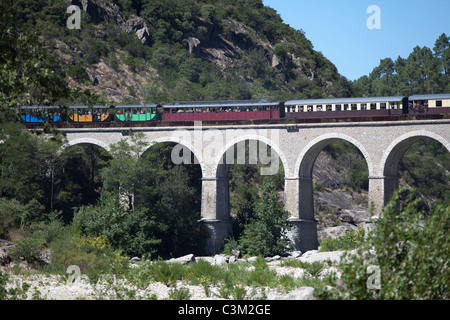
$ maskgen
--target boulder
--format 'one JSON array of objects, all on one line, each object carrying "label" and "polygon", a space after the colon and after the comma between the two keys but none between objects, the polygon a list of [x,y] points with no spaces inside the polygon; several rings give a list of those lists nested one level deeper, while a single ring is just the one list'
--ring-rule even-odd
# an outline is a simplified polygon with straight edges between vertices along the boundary
[{"label": "boulder", "polygon": [[0,264],[1,266],[5,266],[9,264],[11,261],[11,259],[9,255],[9,249],[13,247],[14,245],[13,243],[6,240],[0,239]]},{"label": "boulder", "polygon": [[42,264],[42,265],[51,264],[51,259],[50,259],[52,252],[52,251],[48,249],[47,251],[41,252],[38,258],[38,262]]},{"label": "boulder", "polygon": [[232,249],[231,251],[235,258],[239,258],[241,253],[240,252],[240,251],[236,249]]},{"label": "boulder", "polygon": [[148,44],[150,39],[150,36],[148,28],[145,22],[139,17],[135,15],[132,15],[132,17],[124,23],[121,27],[125,32],[129,33],[134,32],[138,37],[140,41],[144,44]]},{"label": "boulder", "polygon": [[168,260],[168,262],[173,263],[180,263],[184,265],[189,263],[191,262],[195,262],[195,258],[194,254],[189,254],[184,256],[176,258],[171,258],[173,259]]},{"label": "boulder", "polygon": [[226,257],[222,255],[217,254],[217,255],[214,256],[214,259],[212,264],[215,265],[225,265],[227,264],[229,259]]},{"label": "boulder", "polygon": [[290,257],[293,258],[297,258],[301,256],[302,256],[302,252],[300,251],[294,251],[290,253]]},{"label": "boulder", "polygon": [[0,250],[0,264],[1,266],[5,266],[9,264],[11,260],[8,253],[6,248],[5,247],[1,247]]}]

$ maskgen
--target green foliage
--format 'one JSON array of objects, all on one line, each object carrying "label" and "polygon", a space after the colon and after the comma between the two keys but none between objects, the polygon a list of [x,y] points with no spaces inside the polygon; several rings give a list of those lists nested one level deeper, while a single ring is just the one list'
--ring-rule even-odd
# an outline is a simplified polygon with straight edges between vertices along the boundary
[{"label": "green foliage", "polygon": [[288,224],[287,220],[289,213],[283,210],[283,205],[278,199],[278,195],[271,179],[264,179],[261,188],[261,196],[255,205],[255,219],[246,226],[240,240],[240,244],[244,252],[250,255],[260,255],[267,256],[285,253],[289,246],[289,241],[286,237],[286,232],[288,229]]},{"label": "green foliage", "polygon": [[81,207],[75,214],[73,223],[82,235],[91,237],[99,235],[105,236],[114,248],[121,248],[127,255],[138,256],[151,255],[168,257],[173,256],[178,256],[192,252],[201,252],[203,247],[201,229],[198,223],[200,216],[200,172],[198,166],[175,166],[172,162],[170,157],[172,148],[166,145],[156,145],[144,153],[147,144],[143,140],[141,134],[137,133],[128,140],[123,140],[110,148],[113,156],[109,162],[109,166],[103,168],[100,173],[103,183],[103,189],[98,203]]},{"label": "green foliage", "polygon": [[43,204],[48,211],[53,211],[54,188],[56,183],[56,176],[61,173],[61,168],[58,153],[63,141],[60,134],[56,133],[52,139],[46,139],[42,136],[30,132],[24,129],[22,125],[14,123],[7,123],[0,130],[0,138],[4,141],[0,146],[0,166],[1,170],[0,189],[0,196],[8,198],[14,198],[23,203],[28,203],[33,200]]},{"label": "green foliage", "polygon": [[126,219],[126,212],[120,205],[116,196],[112,195],[107,196],[105,195],[99,202],[97,205],[91,205],[82,207],[75,213],[73,221],[73,226],[81,232],[81,234],[91,237],[95,237],[100,235],[107,238],[109,242],[117,247],[121,245],[126,234],[127,229],[124,229],[124,222]]},{"label": "green foliage", "polygon": [[[2,35],[0,41],[0,122],[9,121],[15,119],[14,109],[22,105],[49,104],[69,94],[70,91],[62,75],[58,70],[54,57],[44,50],[38,34],[30,24],[22,24],[20,17],[27,13],[20,11],[18,4],[10,0],[0,2],[0,31]],[[26,12],[34,9],[39,12],[39,5],[27,8]]]},{"label": "green foliage", "polygon": [[80,82],[88,81],[89,79],[88,75],[86,71],[82,66],[76,65],[71,65],[68,67],[67,74],[67,75]]},{"label": "green foliage", "polygon": [[205,4],[203,5],[202,5],[200,10],[203,17],[208,20],[212,21],[215,17],[216,15],[216,9],[214,5],[209,4]]},{"label": "green foliage", "polygon": [[13,287],[7,288],[8,283],[10,279],[10,278],[9,274],[0,270],[0,300],[22,300],[26,299],[27,295],[27,292],[30,286],[27,282],[23,282],[21,287],[15,286],[17,287]]},{"label": "green foliage", "polygon": [[182,279],[186,272],[186,268],[182,264],[178,263],[171,263],[163,261],[157,261],[151,265],[152,273],[152,277],[155,281],[163,283],[167,285],[174,285],[176,281]]},{"label": "green foliage", "polygon": [[281,266],[288,267],[292,267],[305,269],[309,274],[311,276],[317,278],[321,272],[324,268],[324,263],[320,261],[308,262],[297,259],[290,258],[292,259],[286,259],[282,261]]},{"label": "green foliage", "polygon": [[65,236],[66,232],[67,232],[66,227],[61,219],[55,218],[48,219],[49,220],[34,224],[30,229],[29,233],[31,237],[40,240],[44,246],[49,246],[52,242],[57,240]]},{"label": "green foliage", "polygon": [[440,200],[447,204],[449,203],[450,199],[449,195],[450,191],[449,184],[450,154],[443,145],[436,141],[431,139],[423,139],[413,144],[405,153],[400,162],[399,167],[400,178],[410,186],[416,188],[418,192],[435,201]]},{"label": "green foliage", "polygon": [[181,287],[183,288],[173,288],[169,290],[169,299],[172,300],[189,300],[191,296],[191,294],[188,288],[187,288]]},{"label": "green foliage", "polygon": [[[46,44],[48,53],[60,66],[48,82],[64,81],[64,73],[82,84],[87,84],[88,79],[85,68],[103,61],[120,73],[121,62],[127,64],[133,72],[147,75],[157,69],[158,77],[151,76],[141,89],[140,101],[164,103],[185,100],[248,99],[253,97],[277,100],[289,97],[298,97],[299,92],[303,97],[346,96],[351,95],[349,82],[338,74],[335,66],[319,52],[314,51],[311,43],[304,35],[303,31],[296,30],[283,23],[279,15],[272,9],[263,5],[262,1],[228,0],[215,1],[199,0],[180,1],[172,0],[133,1],[123,0],[115,1],[125,22],[135,14],[146,23],[148,30],[148,41],[143,45],[134,32],[126,33],[116,24],[103,20],[102,14],[94,15],[81,10],[81,30],[69,30],[65,25],[67,4],[62,0],[49,2],[44,0],[33,1],[21,0],[10,4],[9,11],[15,11],[17,24],[23,27],[25,35],[31,30],[40,30],[42,39]],[[224,68],[205,60],[205,54],[188,54],[187,38],[198,38],[201,43],[200,47],[216,46],[227,47],[233,42],[235,54],[240,60]],[[53,100],[73,104],[86,102],[90,97],[101,98],[89,91],[85,92],[76,89],[68,90],[67,86],[49,86],[46,90],[52,91]],[[271,58],[262,51],[268,44],[276,49],[276,55],[282,62],[273,68]],[[149,95],[145,89],[147,85],[167,94]],[[72,57],[69,65],[60,55],[53,52],[61,52]],[[296,85],[299,79],[305,80],[304,91]],[[241,24],[245,27],[245,32],[235,33]],[[301,69],[293,57],[303,59]],[[326,81],[334,81],[333,86],[326,85]]]},{"label": "green foliage", "polygon": [[349,250],[354,249],[361,245],[365,235],[365,230],[361,224],[359,227],[353,230],[348,231],[343,235],[339,237],[335,238],[325,238],[320,244],[320,251],[323,252],[341,250]]},{"label": "green foliage", "polygon": [[83,205],[95,204],[99,199],[102,186],[102,181],[100,175],[101,170],[106,167],[111,156],[107,151],[102,148],[89,144],[82,144],[67,148],[59,154],[59,160],[61,164],[61,168],[55,176],[54,199],[53,209],[63,211],[63,220],[67,223],[72,220],[74,211]]},{"label": "green foliage", "polygon": [[141,183],[136,193],[136,206],[150,215],[158,228],[155,232],[155,238],[162,240],[156,254],[163,257],[181,256],[190,253],[201,253],[204,247],[202,231],[198,221],[200,217],[201,195],[201,170],[199,165],[175,165],[171,160],[172,144],[158,144],[153,146],[144,153],[141,159],[141,164],[146,166],[141,177]]},{"label": "green foliage", "polygon": [[113,273],[119,275],[124,275],[128,267],[127,263],[128,259],[122,256],[120,251],[113,248],[104,237],[90,237],[92,238],[81,237],[70,232],[67,232],[64,237],[59,238],[58,241],[53,241],[50,247],[52,251],[52,265],[56,270],[60,265],[64,273],[69,265],[75,265],[79,267],[82,274],[88,276],[91,281],[96,282],[101,275]]},{"label": "green foliage", "polygon": [[360,78],[353,83],[355,96],[385,96],[421,94],[447,92],[450,84],[449,70],[450,50],[449,38],[444,32],[438,38],[432,51],[430,48],[416,46],[407,58],[398,57],[395,62],[390,58],[380,60],[379,66],[375,67],[369,76],[364,76]]},{"label": "green foliage", "polygon": [[28,237],[16,241],[14,247],[9,251],[14,258],[19,259],[23,258],[26,262],[33,263],[37,261],[40,255],[40,250],[43,246],[43,243],[41,239],[30,238]]},{"label": "green foliage", "polygon": [[[378,220],[376,227],[367,240],[358,250],[358,254],[347,257],[346,262],[341,265],[343,285],[341,289],[329,290],[323,290],[317,293],[323,298],[344,299],[405,299],[409,300],[424,299],[441,299],[445,300],[449,298],[448,280],[450,275],[447,262],[450,252],[450,244],[448,234],[450,223],[450,208],[441,204],[435,205],[429,213],[426,205],[416,192],[400,188],[383,211],[383,217]],[[381,280],[381,289],[372,289],[367,286],[369,276],[373,275],[368,269],[369,264],[379,267]]]}]

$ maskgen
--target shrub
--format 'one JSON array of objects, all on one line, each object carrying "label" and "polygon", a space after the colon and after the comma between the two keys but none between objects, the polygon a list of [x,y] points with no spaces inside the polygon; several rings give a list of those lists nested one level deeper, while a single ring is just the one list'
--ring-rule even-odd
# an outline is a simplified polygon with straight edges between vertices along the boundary
[{"label": "shrub", "polygon": [[320,252],[332,251],[341,250],[348,250],[357,248],[361,244],[364,239],[365,231],[362,225],[361,225],[356,229],[348,231],[343,235],[339,237],[335,238],[328,237],[323,240],[320,244]]},{"label": "shrub", "polygon": [[60,220],[53,220],[47,223],[43,223],[35,224],[32,228],[32,238],[40,239],[45,246],[49,246],[51,242],[52,242],[64,236],[67,231],[62,221]]},{"label": "shrub", "polygon": [[215,285],[223,279],[223,269],[219,266],[215,266],[204,260],[199,260],[190,266],[186,276],[191,282],[191,283],[195,285],[202,284],[202,285],[209,284]]},{"label": "shrub", "polygon": [[77,65],[70,65],[67,70],[67,74],[75,80],[81,82],[85,81],[89,81],[89,77],[84,67]]},{"label": "shrub", "polygon": [[183,288],[175,288],[177,287],[173,288],[169,291],[169,299],[172,300],[189,300],[191,296],[190,290],[187,288],[181,287]]},{"label": "shrub", "polygon": [[33,263],[37,261],[40,255],[40,251],[43,246],[43,240],[29,237],[25,238],[19,240],[15,242],[15,247],[11,248],[11,252],[12,256],[18,259],[21,258],[30,263]]},{"label": "shrub", "polygon": [[173,263],[161,261],[157,261],[151,265],[151,269],[152,273],[151,275],[154,280],[158,282],[161,282],[167,285],[173,285],[176,281],[181,280],[184,276],[186,272],[186,267],[179,263]]},{"label": "shrub", "polygon": [[95,282],[103,274],[113,273],[118,275],[126,273],[128,258],[122,256],[120,251],[113,249],[109,243],[105,242],[105,238],[100,237],[94,238],[85,238],[67,233],[66,237],[60,238],[51,244],[52,254],[52,263],[55,269],[62,266],[64,270],[71,265],[77,265],[80,269],[81,273],[87,275],[91,281]]},{"label": "shrub", "polygon": [[316,277],[320,274],[324,267],[324,263],[319,261],[312,262],[312,263],[291,258],[289,259],[285,259],[281,264],[281,266],[295,267],[305,269],[311,276]]}]

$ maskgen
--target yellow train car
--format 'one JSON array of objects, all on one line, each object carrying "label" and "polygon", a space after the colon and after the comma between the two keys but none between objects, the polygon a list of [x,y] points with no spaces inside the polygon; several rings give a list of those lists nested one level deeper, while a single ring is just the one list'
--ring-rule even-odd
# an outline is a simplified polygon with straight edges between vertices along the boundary
[{"label": "yellow train car", "polygon": [[69,108],[68,117],[70,122],[102,122],[110,120],[109,115],[110,117],[109,106],[93,106],[92,108],[87,106],[70,106]]}]

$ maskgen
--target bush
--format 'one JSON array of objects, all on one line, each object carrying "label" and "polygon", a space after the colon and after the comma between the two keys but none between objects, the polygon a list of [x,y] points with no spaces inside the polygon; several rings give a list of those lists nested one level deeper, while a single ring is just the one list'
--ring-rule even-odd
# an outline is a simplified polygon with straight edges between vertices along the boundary
[{"label": "bush", "polygon": [[364,239],[365,231],[361,224],[357,229],[351,230],[347,232],[343,235],[339,237],[335,238],[328,237],[323,240],[320,244],[320,252],[334,251],[341,250],[348,250],[357,248],[361,244]]},{"label": "bush", "polygon": [[61,220],[56,219],[45,223],[43,222],[33,225],[31,229],[31,237],[42,240],[43,245],[48,246],[54,241],[64,236],[67,231],[64,224]]},{"label": "bush", "polygon": [[22,258],[29,263],[33,263],[37,261],[40,255],[40,251],[43,246],[43,242],[41,239],[31,238],[24,238],[15,242],[15,246],[11,250],[12,256],[18,259]]},{"label": "bush", "polygon": [[103,195],[97,205],[82,206],[74,215],[73,224],[77,229],[81,231],[81,234],[90,237],[95,237],[101,235],[107,238],[109,243],[117,247],[123,242],[126,234],[125,221],[127,217],[126,213],[120,205],[117,197],[108,195]]},{"label": "bush", "polygon": [[186,267],[179,263],[173,263],[161,261],[157,261],[157,262],[151,265],[152,275],[153,279],[157,282],[161,282],[167,285],[173,285],[177,281],[182,279],[186,272]]},{"label": "bush", "polygon": [[104,237],[85,238],[71,234],[67,234],[67,236],[54,241],[51,246],[52,252],[52,262],[54,269],[58,270],[62,269],[65,270],[71,265],[75,265],[79,267],[82,274],[87,275],[91,281],[95,282],[103,274],[113,273],[118,275],[125,274],[127,267],[127,258],[121,256],[120,251],[114,250]]},{"label": "bush", "polygon": [[75,80],[80,82],[89,81],[89,77],[84,67],[77,65],[70,65],[67,70],[67,74]]}]

